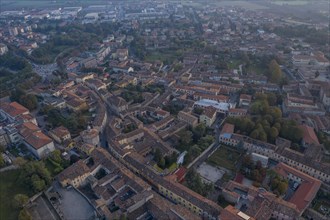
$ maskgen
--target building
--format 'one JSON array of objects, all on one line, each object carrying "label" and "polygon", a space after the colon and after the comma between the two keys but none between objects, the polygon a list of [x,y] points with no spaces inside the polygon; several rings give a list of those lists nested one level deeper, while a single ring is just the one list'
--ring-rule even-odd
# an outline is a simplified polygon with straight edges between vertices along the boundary
[{"label": "building", "polygon": [[55,150],[54,144],[53,140],[42,132],[39,127],[38,127],[34,124],[30,122],[26,122],[19,126],[19,134],[21,137],[21,139],[26,147],[39,159],[41,159],[47,157],[51,152]]},{"label": "building", "polygon": [[207,106],[209,107],[204,108],[203,112],[200,116],[199,118],[201,123],[205,123],[204,124],[209,127],[215,122],[217,113],[217,109],[212,106]]},{"label": "building", "polygon": [[3,55],[8,52],[8,47],[4,44],[0,43],[0,55]]},{"label": "building", "polygon": [[318,191],[321,186],[321,181],[306,174],[287,165],[283,163],[280,163],[275,166],[274,171],[276,172],[280,175],[289,180],[293,181],[298,184],[297,188],[293,195],[292,196],[288,201],[296,206],[300,213],[300,215],[307,209],[316,195]]},{"label": "building", "polygon": [[270,158],[276,161],[282,162],[294,168],[311,176],[327,183],[330,183],[330,168],[329,164],[321,162],[316,158],[320,158],[321,146],[319,145],[314,145],[311,147],[307,147],[304,154],[290,149],[290,144],[281,143],[287,141],[278,138],[276,141],[278,143],[275,145],[267,143],[251,138],[247,136],[236,134],[234,132],[234,125],[226,123],[220,134],[219,138],[219,142],[225,144],[229,146],[236,147],[242,145],[244,149],[254,153],[257,153]]},{"label": "building", "polygon": [[[242,184],[233,181],[229,181],[229,182],[225,184],[222,191],[222,195],[225,200],[230,203],[235,204],[235,208],[228,206],[225,209],[230,212],[221,213],[220,219],[241,219],[272,219],[270,218],[279,219],[292,220],[299,219],[300,214],[298,209],[296,205],[277,197],[276,195],[272,193],[267,191],[263,188],[257,188],[253,186],[246,186]],[[245,213],[238,214],[241,209]],[[239,214],[239,218],[237,218]]]},{"label": "building", "polygon": [[229,111],[230,107],[230,104],[225,102],[219,102],[212,100],[206,99],[202,99],[200,100],[195,102],[194,105],[195,106],[203,108],[210,106],[211,106],[217,109],[217,112],[225,114]]},{"label": "building", "polygon": [[320,144],[318,140],[317,136],[313,128],[309,126],[305,125],[300,125],[299,127],[303,132],[302,144],[305,148],[306,147],[313,145],[318,145]]},{"label": "building", "polygon": [[58,127],[50,131],[49,134],[56,142],[61,144],[62,143],[71,139],[71,136],[69,130],[63,126],[59,126],[61,127]]},{"label": "building", "polygon": [[23,106],[16,102],[7,103],[5,102],[1,102],[0,109],[0,113],[2,117],[9,120],[10,123],[15,122],[15,121],[18,116],[25,115],[29,114],[29,110]]},{"label": "building", "polygon": [[65,186],[71,185],[77,188],[85,183],[86,179],[90,174],[90,170],[85,163],[81,160],[78,161],[60,173],[57,177],[58,180],[62,186],[63,187],[67,187]]},{"label": "building", "polygon": [[3,128],[0,128],[0,145],[6,147],[9,143],[10,145],[10,140],[6,132]]},{"label": "building", "polygon": [[247,109],[239,108],[231,108],[233,109],[229,109],[228,114],[229,117],[242,117],[246,116],[248,110]]},{"label": "building", "polygon": [[84,143],[90,144],[94,146],[99,146],[100,142],[99,136],[99,132],[95,129],[89,128],[88,129],[81,132],[80,135]]},{"label": "building", "polygon": [[239,98],[239,106],[242,107],[247,107],[251,104],[252,96],[250,95],[245,94],[241,94]]},{"label": "building", "polygon": [[118,115],[122,112],[128,110],[128,104],[123,98],[115,96],[112,96],[108,97],[107,101],[106,101],[110,108],[114,113]]},{"label": "building", "polygon": [[198,118],[186,112],[182,111],[180,111],[177,116],[177,118],[181,121],[183,121],[187,123],[193,127],[195,127],[198,123]]},{"label": "building", "polygon": [[262,167],[267,167],[268,165],[268,160],[269,158],[265,156],[255,153],[252,153],[251,156],[252,161],[255,163],[257,163],[259,161],[261,163]]}]

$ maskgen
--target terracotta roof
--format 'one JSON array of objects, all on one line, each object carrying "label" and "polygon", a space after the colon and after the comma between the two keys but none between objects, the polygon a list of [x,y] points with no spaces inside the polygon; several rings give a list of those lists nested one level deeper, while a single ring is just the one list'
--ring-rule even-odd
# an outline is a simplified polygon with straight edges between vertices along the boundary
[{"label": "terracotta roof", "polygon": [[241,94],[240,97],[240,99],[243,99],[251,101],[252,97],[251,95],[243,94]]},{"label": "terracotta roof", "polygon": [[301,213],[305,210],[316,195],[321,185],[321,181],[306,174],[287,165],[283,163],[278,163],[274,169],[277,173],[285,177],[286,178],[290,173],[293,175],[298,177],[302,179],[302,181],[297,190],[289,200],[289,202],[295,204]]},{"label": "terracotta roof", "polygon": [[33,132],[40,131],[40,128],[34,124],[30,122],[27,122],[23,123],[23,124],[19,126],[19,132],[23,137],[24,138],[25,138],[32,134]]},{"label": "terracotta roof", "polygon": [[204,110],[202,114],[203,115],[207,116],[209,118],[213,118],[217,111],[217,109],[212,106],[207,106],[209,107],[204,108]]},{"label": "terracotta roof", "polygon": [[15,117],[22,114],[26,114],[29,113],[29,110],[23,106],[16,102],[7,103],[3,102],[2,101],[0,107],[8,114],[13,117]]},{"label": "terracotta roof", "polygon": [[89,172],[91,172],[90,171],[87,165],[81,160],[78,161],[69,167],[67,168],[58,175],[58,179],[61,181],[68,179],[72,180]]},{"label": "terracotta roof", "polygon": [[40,131],[39,131],[32,133],[32,134],[25,138],[25,141],[33,147],[33,148],[38,149],[39,149],[48,144],[52,142],[52,139],[50,138],[46,135]]},{"label": "terracotta roof", "polygon": [[[246,220],[242,217],[240,217],[240,215],[243,216],[241,211],[230,205],[229,205],[221,212],[220,217],[221,220]],[[246,219],[249,220],[254,220],[254,218],[250,217]]]},{"label": "terracotta roof", "polygon": [[300,125],[299,127],[303,132],[303,139],[305,143],[310,144],[320,144],[316,135],[313,128],[306,125]]},{"label": "terracotta roof", "polygon": [[235,128],[233,124],[227,123],[226,122],[221,131],[221,134],[226,133],[234,133],[234,128]]},{"label": "terracotta roof", "polygon": [[52,133],[56,136],[60,138],[69,134],[70,134],[70,133],[67,128],[63,127],[65,126],[62,126],[58,127],[54,129],[51,131],[50,132]]}]

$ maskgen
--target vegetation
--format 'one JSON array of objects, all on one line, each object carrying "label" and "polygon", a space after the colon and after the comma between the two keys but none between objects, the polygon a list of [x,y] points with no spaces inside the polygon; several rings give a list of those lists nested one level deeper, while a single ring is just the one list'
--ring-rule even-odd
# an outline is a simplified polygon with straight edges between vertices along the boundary
[{"label": "vegetation", "polygon": [[192,160],[198,156],[214,142],[214,137],[210,135],[207,135],[207,131],[206,126],[202,123],[200,124],[194,128],[190,128],[189,130],[183,130],[178,133],[178,135],[180,138],[179,145],[176,147],[181,151],[187,151],[187,153],[185,157],[184,164],[189,164]]},{"label": "vegetation", "polygon": [[38,105],[38,101],[36,96],[32,94],[28,94],[22,89],[18,87],[19,88],[17,88],[11,92],[11,96],[10,97],[11,101],[15,101],[19,103],[30,110],[30,111],[36,109]]},{"label": "vegetation", "polygon": [[263,168],[261,162],[259,161],[256,162],[258,163],[254,163],[249,155],[247,155],[243,158],[241,168],[242,175],[243,174],[250,179],[254,180],[255,181],[254,185],[257,186],[259,186],[265,178],[267,173],[267,172],[266,168]]},{"label": "vegetation", "polygon": [[271,82],[276,83],[280,83],[282,78],[283,78],[283,75],[281,69],[276,60],[273,59],[270,63],[269,66],[269,74],[268,78],[269,78]]},{"label": "vegetation", "polygon": [[33,73],[32,67],[27,60],[12,53],[8,51],[8,53],[0,57],[0,97],[3,97],[9,95],[11,91],[17,88],[26,89],[31,89],[36,83],[40,81],[41,77],[34,72]]},{"label": "vegetation", "polygon": [[51,175],[47,168],[45,166],[44,162],[40,161],[29,161],[29,162],[23,165],[22,168],[22,172],[20,173],[19,180],[26,184],[28,186],[32,189],[34,193],[40,192],[40,191],[44,190],[51,181]]},{"label": "vegetation", "polygon": [[192,190],[198,193],[203,196],[207,196],[209,192],[211,192],[212,191],[214,186],[213,185],[212,183],[208,184],[209,183],[204,183],[198,173],[193,169],[192,169],[188,171],[185,177],[185,180],[188,187]]},{"label": "vegetation", "polygon": [[288,187],[288,180],[282,177],[273,171],[273,172],[270,173],[270,186],[272,191],[277,195],[282,195],[287,191]]},{"label": "vegetation", "polygon": [[223,146],[221,146],[207,159],[207,163],[212,164],[210,165],[222,167],[229,170],[234,172],[236,169],[236,163],[238,160],[241,154],[233,150],[227,148]]},{"label": "vegetation", "polygon": [[250,106],[251,117],[237,118],[232,118],[230,117],[226,119],[226,122],[231,123],[235,125],[235,132],[250,136],[252,138],[271,143],[275,143],[276,138],[279,136],[290,140],[295,143],[299,143],[301,139],[303,134],[300,128],[298,127],[296,122],[292,120],[286,120],[282,118],[282,113],[280,109],[274,105],[278,104],[280,97],[277,97],[273,94],[257,94],[256,99]]},{"label": "vegetation", "polygon": [[176,163],[177,159],[178,156],[176,152],[174,152],[170,155],[163,156],[159,148],[156,148],[153,155],[155,155],[154,156],[153,160],[158,164],[156,165],[162,169],[168,168],[172,166],[172,165]]},{"label": "vegetation", "polygon": [[184,104],[182,104],[182,103],[178,101],[173,101],[173,99],[170,103],[163,107],[163,110],[170,112],[173,115],[177,115],[180,111],[184,109]]},{"label": "vegetation", "polygon": [[56,127],[61,125],[67,128],[71,133],[75,134],[82,130],[86,128],[87,124],[87,122],[86,118],[82,112],[75,113],[75,112],[65,115],[61,113],[61,110],[54,108],[50,108],[46,107],[41,110],[47,115],[47,122],[48,122],[53,126],[51,127]]},{"label": "vegetation", "polygon": [[31,189],[28,185],[21,181],[19,177],[21,173],[21,170],[11,170],[9,171],[1,172],[0,175],[0,219],[18,219],[20,208],[17,207],[15,203],[15,198],[14,200],[15,195],[20,194],[30,196],[34,195]]},{"label": "vegetation", "polygon": [[133,105],[135,103],[141,103],[145,100],[144,99],[141,92],[140,92],[125,91],[121,93],[121,97],[125,99],[125,101],[130,102],[132,101]]}]

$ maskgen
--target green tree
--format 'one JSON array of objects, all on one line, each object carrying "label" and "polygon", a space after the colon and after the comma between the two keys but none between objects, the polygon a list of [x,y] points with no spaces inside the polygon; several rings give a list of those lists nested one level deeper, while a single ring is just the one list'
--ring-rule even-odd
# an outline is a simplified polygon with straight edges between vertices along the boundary
[{"label": "green tree", "polygon": [[165,168],[165,161],[164,157],[162,157],[159,162],[158,165],[160,167],[163,169]]},{"label": "green tree", "polygon": [[273,59],[270,63],[269,66],[270,77],[270,81],[274,83],[279,83],[281,79],[283,74],[282,73],[281,69],[276,60]]},{"label": "green tree", "polygon": [[159,163],[162,157],[162,154],[159,148],[156,148],[155,152],[154,153],[154,161],[157,163]]},{"label": "green tree", "polygon": [[179,133],[180,141],[181,143],[185,145],[189,145],[192,141],[192,135],[193,135],[191,131],[183,131]]},{"label": "green tree", "polygon": [[283,181],[279,182],[279,183],[277,187],[277,189],[281,196],[282,195],[286,192],[286,191],[288,187],[288,183],[284,181]]},{"label": "green tree", "polygon": [[59,164],[63,163],[62,162],[61,154],[60,150],[56,150],[52,152],[50,158],[55,162]]},{"label": "green tree", "polygon": [[21,210],[18,217],[19,220],[32,220],[32,217],[30,213],[29,213],[25,208]]},{"label": "green tree", "polygon": [[38,104],[37,97],[35,95],[31,94],[29,94],[22,96],[20,99],[20,104],[21,104],[30,110],[30,111],[36,109]]},{"label": "green tree", "polygon": [[1,153],[0,155],[0,168],[5,166],[5,162],[3,157]]},{"label": "green tree", "polygon": [[16,194],[14,197],[14,203],[15,207],[19,208],[23,208],[23,207],[28,201],[29,197],[27,195],[23,194]]},{"label": "green tree", "polygon": [[199,139],[205,135],[206,131],[206,125],[203,123],[201,123],[198,125],[194,128],[193,127],[192,133],[193,131],[193,137],[194,141],[198,141]]}]

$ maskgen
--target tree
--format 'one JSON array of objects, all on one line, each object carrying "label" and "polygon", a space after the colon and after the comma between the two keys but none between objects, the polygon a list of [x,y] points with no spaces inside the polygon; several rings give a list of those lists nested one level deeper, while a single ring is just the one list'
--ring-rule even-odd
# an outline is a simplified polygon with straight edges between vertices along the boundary
[{"label": "tree", "polygon": [[282,77],[282,75],[283,75],[280,67],[275,59],[274,59],[270,62],[269,67],[270,77],[270,81],[274,83],[279,83]]},{"label": "tree", "polygon": [[18,217],[19,220],[32,220],[32,217],[30,213],[29,213],[25,208],[21,210]]},{"label": "tree", "polygon": [[162,154],[159,148],[156,148],[154,155],[154,161],[157,163],[159,163],[162,157]]},{"label": "tree", "polygon": [[38,104],[37,97],[35,95],[31,94],[29,94],[22,96],[20,99],[20,104],[21,104],[30,110],[30,111],[36,109]]},{"label": "tree", "polygon": [[28,162],[23,158],[22,157],[18,157],[14,160],[14,164],[21,167],[22,166],[26,163]]},{"label": "tree", "polygon": [[46,188],[46,184],[44,180],[40,178],[37,174],[34,174],[31,178],[32,186],[35,192],[39,192],[45,189]]},{"label": "tree", "polygon": [[23,207],[28,201],[29,197],[27,195],[23,194],[16,194],[14,197],[14,203],[15,207],[19,208],[23,208]]},{"label": "tree", "polygon": [[0,168],[5,166],[5,162],[3,157],[1,153],[0,155]]},{"label": "tree", "polygon": [[198,141],[199,139],[205,135],[206,131],[206,125],[203,123],[201,123],[194,128],[193,129],[193,137],[194,141]]},{"label": "tree", "polygon": [[281,196],[282,195],[286,192],[286,191],[288,187],[288,183],[284,181],[283,181],[279,182],[279,183],[277,187],[277,189]]},{"label": "tree", "polygon": [[189,145],[191,143],[192,139],[192,132],[190,131],[182,131],[184,132],[180,132],[179,136],[180,138],[180,142],[185,145]]},{"label": "tree", "polygon": [[162,157],[159,162],[158,165],[160,167],[163,169],[165,168],[165,161],[164,157]]},{"label": "tree", "polygon": [[56,150],[52,152],[50,158],[55,162],[59,164],[63,163],[62,162],[61,154],[60,150]]}]

